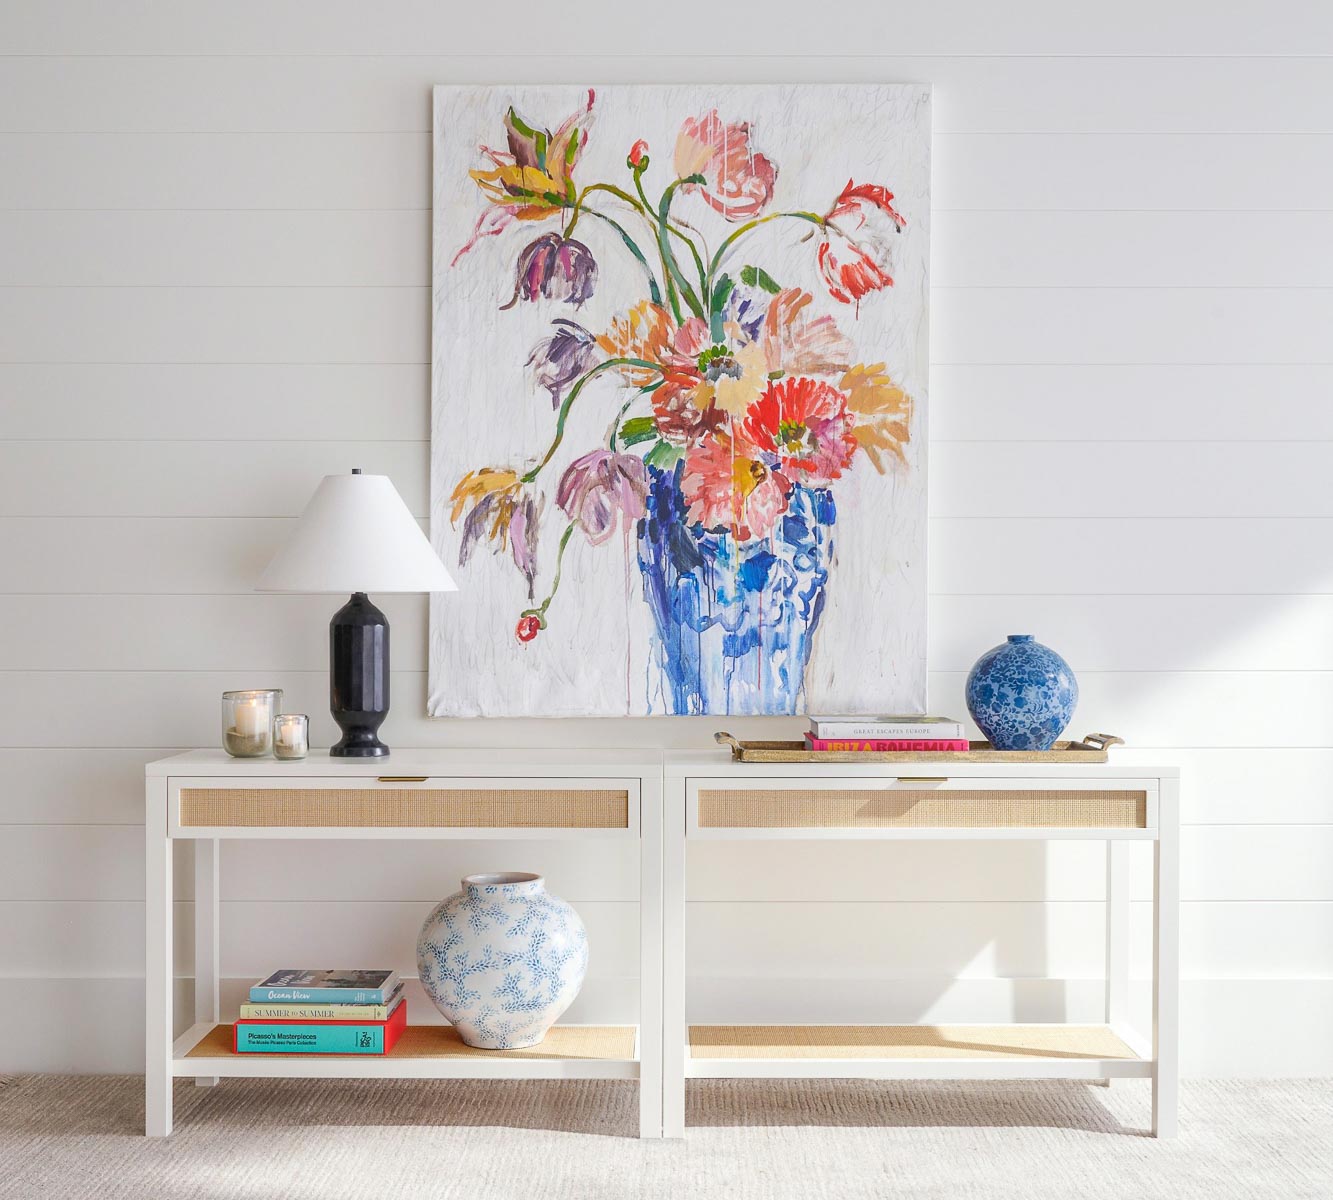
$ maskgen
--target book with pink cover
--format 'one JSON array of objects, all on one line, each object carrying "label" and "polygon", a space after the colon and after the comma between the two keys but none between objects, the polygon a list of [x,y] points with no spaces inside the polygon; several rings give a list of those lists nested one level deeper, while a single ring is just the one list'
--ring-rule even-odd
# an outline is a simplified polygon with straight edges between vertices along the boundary
[{"label": "book with pink cover", "polygon": [[808,732],[805,736],[807,748],[813,751],[866,752],[943,752],[950,753],[968,751],[971,744],[965,739],[838,739],[818,738]]}]

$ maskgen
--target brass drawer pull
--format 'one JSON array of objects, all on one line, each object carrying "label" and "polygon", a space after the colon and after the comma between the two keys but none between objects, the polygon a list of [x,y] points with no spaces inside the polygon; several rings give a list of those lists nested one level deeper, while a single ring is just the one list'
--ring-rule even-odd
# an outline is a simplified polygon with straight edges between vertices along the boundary
[{"label": "brass drawer pull", "polygon": [[379,776],[378,781],[382,783],[418,783],[427,781],[429,776]]},{"label": "brass drawer pull", "polygon": [[903,783],[944,783],[949,781],[947,777],[913,776],[900,776],[897,781]]}]

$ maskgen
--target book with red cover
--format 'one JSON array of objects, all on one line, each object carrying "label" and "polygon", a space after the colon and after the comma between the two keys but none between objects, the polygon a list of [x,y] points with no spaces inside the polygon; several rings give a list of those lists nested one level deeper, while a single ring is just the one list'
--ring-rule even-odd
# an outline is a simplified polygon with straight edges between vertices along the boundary
[{"label": "book with red cover", "polygon": [[237,1053],[381,1054],[389,1053],[407,1025],[407,1001],[399,1001],[387,1020],[380,1022],[361,1020],[306,1020],[240,1019],[233,1025],[233,1051]]},{"label": "book with red cover", "polygon": [[970,750],[970,743],[964,739],[823,739],[807,733],[805,737],[807,748],[814,751],[867,752],[930,752],[953,753]]}]

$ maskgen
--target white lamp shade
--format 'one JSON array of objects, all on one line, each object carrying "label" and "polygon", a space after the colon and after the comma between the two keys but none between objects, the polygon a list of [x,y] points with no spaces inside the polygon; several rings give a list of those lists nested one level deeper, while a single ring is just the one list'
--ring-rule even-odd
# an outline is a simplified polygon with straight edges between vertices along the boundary
[{"label": "white lamp shade", "polygon": [[358,592],[396,593],[451,592],[458,588],[387,476],[363,474],[326,475],[307,505],[291,537],[270,562],[257,583],[256,591],[272,592],[348,594]]}]

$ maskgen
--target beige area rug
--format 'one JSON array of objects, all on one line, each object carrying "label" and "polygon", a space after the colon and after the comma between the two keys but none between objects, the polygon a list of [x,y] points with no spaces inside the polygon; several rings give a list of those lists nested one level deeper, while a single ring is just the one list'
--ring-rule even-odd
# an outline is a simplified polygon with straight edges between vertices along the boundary
[{"label": "beige area rug", "polygon": [[983,1084],[792,1081],[703,1081],[690,1085],[688,1137],[682,1142],[638,1142],[634,1084],[601,1082],[227,1081],[212,1089],[176,1085],[176,1133],[163,1142],[142,1139],[142,1079],[131,1077],[17,1076],[0,1081],[0,1196],[38,1200],[176,1200],[352,1200],[410,1197],[425,1200],[589,1200],[620,1198],[851,1200],[901,1196],[932,1200],[1186,1200],[1329,1200],[1333,1195],[1333,1081],[1188,1082],[1183,1090],[1180,1140],[1161,1143],[1145,1135],[1149,1097],[1146,1081],[1124,1081],[1108,1087],[1064,1082]]}]

